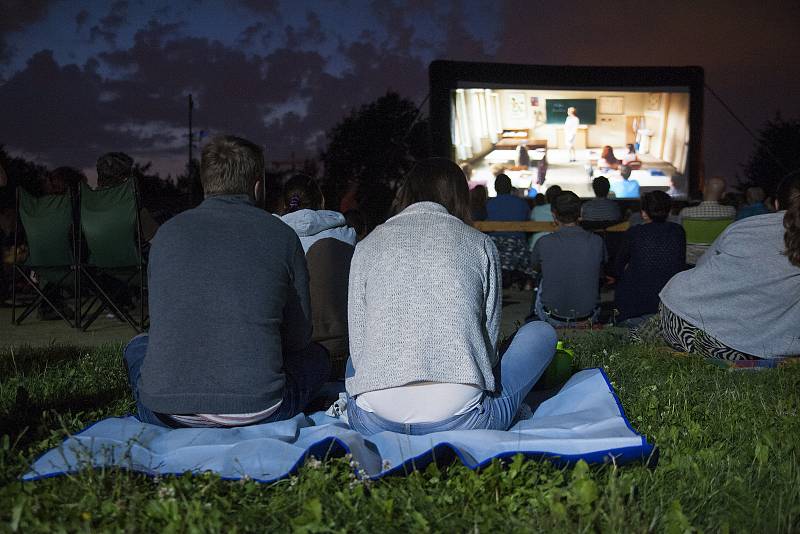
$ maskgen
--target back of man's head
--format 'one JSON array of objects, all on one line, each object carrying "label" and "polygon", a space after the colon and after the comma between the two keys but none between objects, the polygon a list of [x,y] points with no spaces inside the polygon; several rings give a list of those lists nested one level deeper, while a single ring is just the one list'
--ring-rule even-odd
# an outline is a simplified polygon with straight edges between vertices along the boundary
[{"label": "back of man's head", "polygon": [[549,204],[552,206],[558,196],[563,192],[561,187],[557,185],[551,185],[545,193],[545,197],[548,205]]},{"label": "back of man's head", "polygon": [[259,146],[245,139],[233,136],[217,136],[203,147],[201,160],[200,171],[201,180],[205,196],[244,194],[253,196],[256,182],[262,179],[264,171],[264,159],[262,150]]},{"label": "back of man's head", "polygon": [[610,188],[610,184],[607,178],[602,176],[595,178],[592,182],[592,187],[597,198],[605,198],[609,194]]},{"label": "back of man's head", "polygon": [[507,175],[503,174],[499,174],[496,178],[494,186],[497,193],[500,194],[507,194],[511,193],[512,189],[512,184],[510,179]]},{"label": "back of man's head", "polygon": [[704,185],[703,197],[705,201],[719,201],[726,189],[726,184],[725,179],[719,176],[715,176],[706,181]]},{"label": "back of man's head", "polygon": [[747,204],[755,204],[764,201],[766,195],[764,189],[757,186],[747,188],[746,193],[746,200]]},{"label": "back of man's head", "polygon": [[557,196],[552,206],[552,211],[556,219],[559,223],[566,224],[576,223],[580,217],[581,205],[581,200],[573,191],[564,191]]},{"label": "back of man's head", "polygon": [[110,152],[101,156],[96,162],[97,178],[98,188],[110,187],[122,183],[132,175],[133,159],[123,152]]},{"label": "back of man's head", "polygon": [[626,180],[630,178],[632,171],[631,167],[626,165],[623,165],[619,167],[619,171],[622,178]]}]

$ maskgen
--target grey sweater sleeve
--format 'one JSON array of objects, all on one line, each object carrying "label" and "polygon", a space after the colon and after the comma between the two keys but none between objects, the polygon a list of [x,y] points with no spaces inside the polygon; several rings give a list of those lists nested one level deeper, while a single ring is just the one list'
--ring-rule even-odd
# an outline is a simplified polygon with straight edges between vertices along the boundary
[{"label": "grey sweater sleeve", "polygon": [[499,362],[499,353],[497,349],[502,315],[502,282],[501,278],[502,274],[499,256],[496,246],[492,240],[487,236],[484,242],[484,246],[488,259],[488,268],[485,291],[486,299],[486,322],[485,326],[491,345],[493,351],[491,355],[491,364],[493,368]]},{"label": "grey sweater sleeve", "polygon": [[348,285],[348,323],[349,345],[352,364],[355,367],[363,353],[364,336],[366,321],[366,294],[364,257],[363,251],[357,246],[351,262]]},{"label": "grey sweater sleeve", "polygon": [[295,237],[296,243],[291,261],[292,275],[292,281],[288,290],[287,301],[284,308],[283,321],[283,350],[288,351],[295,351],[303,349],[311,342],[312,332],[312,327],[309,285],[309,276],[304,252],[300,244],[299,239]]}]

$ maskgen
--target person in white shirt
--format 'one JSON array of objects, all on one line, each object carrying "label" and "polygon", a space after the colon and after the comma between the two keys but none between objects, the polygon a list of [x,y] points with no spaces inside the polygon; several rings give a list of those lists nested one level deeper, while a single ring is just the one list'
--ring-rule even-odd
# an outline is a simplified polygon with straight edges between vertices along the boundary
[{"label": "person in white shirt", "polygon": [[577,135],[577,131],[580,124],[579,118],[576,114],[576,108],[570,106],[567,111],[567,117],[564,124],[564,137],[569,153],[569,162],[576,162],[575,145]]}]

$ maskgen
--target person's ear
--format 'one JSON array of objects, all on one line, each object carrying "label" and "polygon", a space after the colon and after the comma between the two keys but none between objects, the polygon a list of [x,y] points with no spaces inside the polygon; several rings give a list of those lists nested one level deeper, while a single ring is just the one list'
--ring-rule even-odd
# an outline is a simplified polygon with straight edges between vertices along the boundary
[{"label": "person's ear", "polygon": [[254,198],[257,204],[261,204],[263,200],[263,181],[264,180],[260,179],[255,182],[253,192]]}]

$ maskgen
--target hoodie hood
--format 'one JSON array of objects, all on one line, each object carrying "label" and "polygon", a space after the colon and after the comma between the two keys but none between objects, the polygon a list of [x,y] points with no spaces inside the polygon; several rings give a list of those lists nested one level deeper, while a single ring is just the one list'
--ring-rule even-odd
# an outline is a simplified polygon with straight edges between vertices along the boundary
[{"label": "hoodie hood", "polygon": [[335,211],[302,209],[282,216],[281,220],[292,228],[299,236],[305,252],[318,240],[325,238],[334,238],[355,246],[356,240],[355,230],[347,227],[345,217],[340,213]]}]

